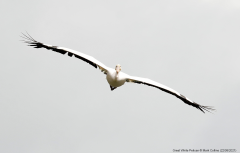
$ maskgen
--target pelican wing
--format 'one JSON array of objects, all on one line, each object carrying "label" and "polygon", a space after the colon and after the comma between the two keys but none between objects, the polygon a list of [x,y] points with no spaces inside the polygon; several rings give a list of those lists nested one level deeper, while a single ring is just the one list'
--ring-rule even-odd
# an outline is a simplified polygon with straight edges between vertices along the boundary
[{"label": "pelican wing", "polygon": [[35,48],[46,48],[46,49],[54,51],[62,54],[66,54],[67,53],[69,57],[75,56],[75,57],[84,61],[88,63],[94,67],[97,68],[98,66],[100,70],[105,74],[107,74],[109,68],[94,58],[90,56],[79,52],[74,50],[62,47],[54,46],[46,44],[39,42],[32,38],[28,33],[28,35],[23,34],[23,36],[20,36],[26,40],[22,40],[26,43],[30,45],[28,46],[33,46]]},{"label": "pelican wing", "polygon": [[206,113],[203,111],[207,111],[209,112],[215,110],[211,107],[207,106],[203,106],[198,104],[191,100],[174,90],[166,86],[151,80],[146,78],[142,78],[138,77],[128,76],[129,77],[125,80],[128,82],[131,82],[141,84],[143,84],[157,88],[163,91],[173,95],[180,99],[185,103],[194,107],[200,110],[204,113]]}]

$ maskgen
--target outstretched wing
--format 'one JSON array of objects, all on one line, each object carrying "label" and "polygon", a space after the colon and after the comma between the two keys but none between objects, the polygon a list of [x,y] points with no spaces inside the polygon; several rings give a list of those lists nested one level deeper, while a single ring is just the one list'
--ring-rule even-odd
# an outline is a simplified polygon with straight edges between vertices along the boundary
[{"label": "outstretched wing", "polygon": [[22,40],[30,46],[33,46],[35,48],[46,48],[46,49],[54,51],[62,54],[66,54],[67,53],[69,57],[75,56],[75,57],[80,59],[88,63],[94,67],[97,68],[98,66],[100,70],[105,74],[107,74],[109,68],[94,58],[90,56],[79,52],[74,50],[62,47],[54,46],[46,44],[39,42],[34,39],[28,34],[27,35],[22,33],[23,34],[22,38],[24,38],[24,40]]},{"label": "outstretched wing", "polygon": [[125,81],[130,82],[141,84],[143,84],[157,88],[163,91],[173,95],[180,99],[185,103],[194,107],[200,110],[204,113],[206,113],[203,111],[207,111],[209,112],[215,110],[211,107],[207,106],[203,106],[198,104],[191,100],[174,90],[166,86],[151,80],[146,78],[142,78],[138,77],[128,76],[127,80]]}]

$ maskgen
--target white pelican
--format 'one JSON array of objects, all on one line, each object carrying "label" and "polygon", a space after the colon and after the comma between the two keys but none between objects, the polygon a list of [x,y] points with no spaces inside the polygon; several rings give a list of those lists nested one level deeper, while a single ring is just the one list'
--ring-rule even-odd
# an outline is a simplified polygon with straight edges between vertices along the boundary
[{"label": "white pelican", "polygon": [[200,105],[191,100],[174,90],[166,86],[146,78],[134,77],[121,72],[121,67],[118,63],[115,68],[115,69],[110,68],[106,66],[94,58],[85,54],[79,52],[74,50],[62,47],[49,45],[48,44],[44,44],[33,39],[29,34],[27,35],[23,34],[24,42],[35,48],[45,48],[62,54],[66,54],[67,53],[70,57],[74,56],[88,63],[93,66],[93,67],[98,68],[105,74],[106,74],[106,79],[108,82],[110,86],[111,90],[113,90],[121,86],[126,82],[131,82],[141,84],[143,84],[154,87],[173,95],[180,99],[185,103],[194,107],[200,110],[205,113],[204,111],[209,111],[209,112],[214,110],[212,107]]}]

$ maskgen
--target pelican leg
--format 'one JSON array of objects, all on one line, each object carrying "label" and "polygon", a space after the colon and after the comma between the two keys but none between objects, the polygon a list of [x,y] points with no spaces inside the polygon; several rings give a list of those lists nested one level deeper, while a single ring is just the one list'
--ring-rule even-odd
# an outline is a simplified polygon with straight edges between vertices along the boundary
[{"label": "pelican leg", "polygon": [[112,91],[118,87],[112,87],[110,84],[111,91]]}]

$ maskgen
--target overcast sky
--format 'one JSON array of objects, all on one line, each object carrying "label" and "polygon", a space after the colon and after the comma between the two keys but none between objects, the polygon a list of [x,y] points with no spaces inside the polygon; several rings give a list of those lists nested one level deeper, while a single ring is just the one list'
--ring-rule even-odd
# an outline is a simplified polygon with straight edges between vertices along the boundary
[{"label": "overcast sky", "polygon": [[[171,152],[175,149],[235,149],[239,151],[240,131],[239,117],[240,113],[240,4],[239,0],[226,1],[216,0],[123,0],[119,1],[101,0],[76,1],[70,0],[64,2],[44,0],[38,1],[24,0],[18,1],[0,0],[1,29],[0,74],[0,152],[5,153],[116,153],[150,153]],[[134,76],[145,77],[166,85],[202,105],[213,106],[217,109],[213,114],[209,113],[204,114],[195,108],[185,104],[175,97],[160,90],[148,86],[128,83],[112,92],[103,74],[90,65],[76,58],[63,55],[44,49],[35,49],[21,42],[21,33],[26,31],[38,41],[48,44],[70,48],[92,56],[108,66],[114,68],[116,64],[121,64],[123,72]]]}]

